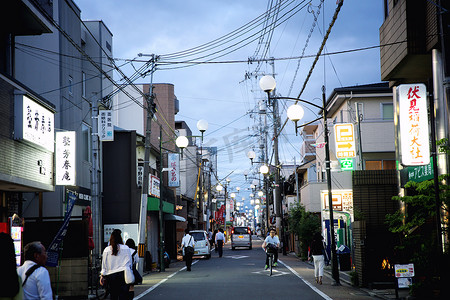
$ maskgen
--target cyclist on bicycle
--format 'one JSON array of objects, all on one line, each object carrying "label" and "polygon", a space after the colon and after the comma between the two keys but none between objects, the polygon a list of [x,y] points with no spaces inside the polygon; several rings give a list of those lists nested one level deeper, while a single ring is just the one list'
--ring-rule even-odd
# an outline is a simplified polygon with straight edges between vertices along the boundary
[{"label": "cyclist on bicycle", "polygon": [[274,228],[272,228],[271,227],[269,236],[267,236],[262,245],[262,247],[266,252],[266,260],[265,269],[267,270],[269,267],[269,257],[268,253],[273,253],[274,257],[274,261],[273,266],[277,266],[278,254],[278,247],[280,246],[280,242],[278,236],[275,235],[276,232]]}]

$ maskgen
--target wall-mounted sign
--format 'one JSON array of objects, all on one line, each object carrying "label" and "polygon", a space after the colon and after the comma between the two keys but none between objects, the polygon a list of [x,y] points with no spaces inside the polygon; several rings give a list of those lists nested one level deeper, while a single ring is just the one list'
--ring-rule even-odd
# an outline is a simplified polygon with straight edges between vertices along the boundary
[{"label": "wall-mounted sign", "polygon": [[411,166],[426,165],[430,163],[430,156],[429,133],[428,124],[427,101],[427,97],[426,86],[423,84],[405,84],[398,87],[399,117],[400,127],[401,163],[406,166]]},{"label": "wall-mounted sign", "polygon": [[169,153],[168,156],[168,186],[171,187],[176,187],[180,186],[180,163],[179,154],[177,153]]},{"label": "wall-mounted sign", "polygon": [[[336,211],[341,211],[350,213],[351,216],[353,216],[353,191],[351,190],[332,190],[332,198],[333,210]],[[326,190],[321,190],[322,209],[328,209],[329,207],[328,202],[328,191]]]},{"label": "wall-mounted sign", "polygon": [[160,179],[157,177],[153,175],[150,175],[149,180],[149,187],[148,194],[153,196],[156,197],[160,198]]},{"label": "wall-mounted sign", "polygon": [[54,152],[54,113],[25,95],[15,95],[15,108],[14,135],[15,139],[25,140],[40,146],[49,151]]},{"label": "wall-mounted sign", "polygon": [[138,188],[142,188],[143,182],[144,166],[137,166],[137,184]]},{"label": "wall-mounted sign", "polygon": [[76,174],[75,169],[76,171],[76,131],[67,131],[65,132],[57,132],[55,142],[56,146],[55,161],[56,159],[55,168],[56,185],[67,185],[71,186],[75,185]]},{"label": "wall-mounted sign", "polygon": [[339,158],[348,158],[356,156],[355,143],[353,125],[354,124],[348,123],[344,124],[336,124],[334,127],[335,131],[335,135],[336,157]]},{"label": "wall-mounted sign", "polygon": [[113,141],[114,139],[114,127],[112,117],[112,111],[110,110],[100,110],[99,112],[98,123],[99,137],[100,141]]}]

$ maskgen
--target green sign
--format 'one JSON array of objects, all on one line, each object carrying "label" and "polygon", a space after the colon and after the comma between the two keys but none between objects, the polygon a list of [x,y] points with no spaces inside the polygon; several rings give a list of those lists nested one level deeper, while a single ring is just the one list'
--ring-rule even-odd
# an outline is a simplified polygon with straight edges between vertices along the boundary
[{"label": "green sign", "polygon": [[339,159],[341,166],[341,170],[344,171],[352,171],[353,169],[353,158],[341,158],[343,159]]},{"label": "green sign", "polygon": [[430,164],[422,166],[411,167],[407,167],[408,176],[408,180],[411,181],[420,182],[425,181],[431,179],[433,179],[434,174],[433,169],[433,164],[431,159]]},{"label": "green sign", "polygon": [[[159,211],[159,208],[160,200],[161,199],[149,196],[148,197],[147,206],[147,210],[150,211]],[[174,214],[174,204],[168,202],[163,200],[162,204],[162,208],[163,212],[168,213]]]}]

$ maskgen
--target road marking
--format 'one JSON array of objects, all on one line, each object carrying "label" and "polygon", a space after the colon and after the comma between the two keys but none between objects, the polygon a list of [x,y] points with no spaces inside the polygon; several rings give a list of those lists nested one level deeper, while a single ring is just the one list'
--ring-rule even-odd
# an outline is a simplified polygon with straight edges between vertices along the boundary
[{"label": "road marking", "polygon": [[[272,269],[272,277],[280,276],[290,274],[287,272],[285,272],[274,269]],[[270,276],[270,270],[268,269],[269,270],[265,270],[253,272],[251,272],[257,274],[261,274],[265,275]]]},{"label": "road marking", "polygon": [[313,290],[325,299],[328,300],[332,300],[332,298],[331,298],[318,289],[313,285],[307,281],[299,274],[293,269],[289,266],[280,260],[277,261],[283,265],[295,275],[300,279]]},{"label": "road marking", "polygon": [[235,255],[231,256],[223,256],[227,258],[238,259],[247,258],[250,256]]},{"label": "road marking", "polygon": [[[155,289],[160,285],[166,281],[180,272],[186,269],[186,266],[179,270],[163,279],[145,291],[132,299],[136,300],[139,299],[143,297],[148,294]],[[193,265],[199,261],[197,260],[196,260],[192,262],[192,266]]]}]

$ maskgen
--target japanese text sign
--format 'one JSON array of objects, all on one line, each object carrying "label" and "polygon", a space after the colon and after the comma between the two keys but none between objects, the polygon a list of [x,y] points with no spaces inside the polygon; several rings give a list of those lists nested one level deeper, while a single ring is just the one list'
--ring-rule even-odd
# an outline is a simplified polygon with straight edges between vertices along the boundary
[{"label": "japanese text sign", "polygon": [[425,84],[407,84],[398,86],[399,118],[400,125],[401,161],[404,166],[411,166],[426,165],[430,163],[430,152],[427,107],[427,94]]},{"label": "japanese text sign", "polygon": [[112,118],[112,111],[110,110],[100,110],[99,113],[98,123],[99,133],[99,137],[100,141],[113,141],[114,139],[114,128]]},{"label": "japanese text sign", "polygon": [[17,139],[22,139],[31,142],[44,148],[49,151],[54,152],[54,113],[25,95],[20,95],[15,98],[15,124],[14,137]]},{"label": "japanese text sign", "polygon": [[399,278],[402,277],[414,277],[415,275],[414,268],[414,264],[410,263],[412,264],[406,264],[402,265],[400,264],[396,264],[394,265],[395,273],[395,277]]},{"label": "japanese text sign", "polygon": [[[332,198],[333,210],[336,211],[348,212],[352,217],[353,213],[353,191],[351,190],[332,190]],[[322,206],[323,209],[327,209],[329,208],[328,191],[326,190],[321,190],[321,194]]]},{"label": "japanese text sign", "polygon": [[160,179],[157,177],[153,175],[151,175],[149,179],[149,189],[148,194],[159,198],[160,196]]},{"label": "japanese text sign", "polygon": [[168,156],[168,186],[171,187],[176,187],[180,186],[180,163],[179,154],[175,153],[169,153]]},{"label": "japanese text sign", "polygon": [[336,157],[339,158],[348,158],[355,157],[356,153],[355,148],[355,143],[353,125],[354,124],[348,123],[344,124],[336,124],[334,127],[335,131],[335,135]]},{"label": "japanese text sign", "polygon": [[57,132],[55,142],[56,146],[55,161],[55,169],[56,185],[68,185],[72,186],[75,185],[76,155],[76,149],[75,145],[76,139],[76,131],[68,131],[66,132]]}]

